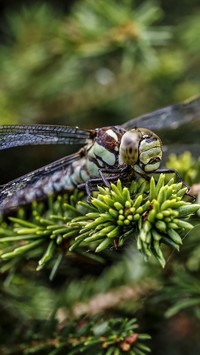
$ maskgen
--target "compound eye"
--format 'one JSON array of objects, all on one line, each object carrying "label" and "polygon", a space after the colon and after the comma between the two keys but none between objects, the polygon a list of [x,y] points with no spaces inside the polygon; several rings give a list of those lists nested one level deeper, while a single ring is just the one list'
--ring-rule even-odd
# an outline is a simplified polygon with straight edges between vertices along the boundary
[{"label": "compound eye", "polygon": [[138,159],[139,151],[138,153],[139,144],[141,139],[141,135],[140,132],[135,129],[125,133],[122,138],[121,141],[119,149],[119,163],[122,164],[124,163],[128,165],[134,165],[137,163]]},{"label": "compound eye", "polygon": [[140,160],[139,158],[141,168],[146,172],[149,173],[151,173],[155,171],[159,168],[161,160],[162,160],[162,148],[159,140],[155,139],[151,142],[147,143],[143,146],[141,144],[140,148],[144,148],[140,151]]},{"label": "compound eye", "polygon": [[151,173],[157,170],[160,166],[161,159],[159,158],[154,158],[156,159],[151,159],[143,168],[145,172],[150,173]]}]

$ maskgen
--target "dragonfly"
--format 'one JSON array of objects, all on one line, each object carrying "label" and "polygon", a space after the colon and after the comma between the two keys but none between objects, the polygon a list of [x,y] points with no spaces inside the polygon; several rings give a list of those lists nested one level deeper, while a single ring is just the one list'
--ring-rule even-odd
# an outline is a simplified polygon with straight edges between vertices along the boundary
[{"label": "dragonfly", "polygon": [[163,153],[163,148],[161,138],[154,132],[170,131],[180,131],[181,127],[194,126],[196,133],[199,128],[200,120],[200,98],[196,98],[189,101],[163,108],[130,120],[121,125],[105,127],[90,130],[67,126],[38,124],[34,125],[4,125],[0,126],[0,150],[21,146],[32,145],[59,144],[78,144],[82,145],[81,149],[75,153],[64,157],[56,161],[0,186],[0,215],[3,215],[24,205],[47,198],[50,194],[56,194],[64,192],[72,192],[75,188],[84,187],[89,195],[90,191],[90,183],[96,184],[103,183],[107,184],[111,181],[124,176],[128,177],[128,175],[132,173],[147,177],[153,173],[158,173],[162,171],[169,172],[169,170],[160,169]]}]

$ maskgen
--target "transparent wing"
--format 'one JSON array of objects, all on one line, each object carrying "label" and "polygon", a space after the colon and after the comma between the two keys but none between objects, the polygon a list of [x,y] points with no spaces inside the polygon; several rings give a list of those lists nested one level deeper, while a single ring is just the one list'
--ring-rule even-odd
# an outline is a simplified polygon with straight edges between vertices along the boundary
[{"label": "transparent wing", "polygon": [[[56,161],[9,182],[5,184],[0,186],[0,215],[10,211],[18,206],[27,204],[35,200],[40,200],[46,197],[50,194],[58,192],[62,192],[62,190],[67,189],[67,183],[66,177],[68,172],[71,173],[72,171],[72,163],[80,160],[83,156],[82,150],[76,153],[60,159]],[[63,184],[62,179],[65,179]],[[70,180],[69,185],[70,187]]]},{"label": "transparent wing", "polygon": [[179,142],[192,143],[196,142],[199,143],[200,125],[200,99],[199,97],[192,100],[186,101],[182,103],[166,107],[152,112],[138,117],[130,120],[121,126],[128,130],[137,127],[143,127],[151,129],[152,131],[159,132],[159,135],[164,136],[167,142],[175,142],[178,140]]},{"label": "transparent wing", "polygon": [[12,147],[28,145],[61,144],[84,144],[91,140],[95,134],[95,131],[89,130],[83,130],[76,127],[75,128],[66,126],[52,125],[4,125],[0,127],[0,150],[7,149]]}]

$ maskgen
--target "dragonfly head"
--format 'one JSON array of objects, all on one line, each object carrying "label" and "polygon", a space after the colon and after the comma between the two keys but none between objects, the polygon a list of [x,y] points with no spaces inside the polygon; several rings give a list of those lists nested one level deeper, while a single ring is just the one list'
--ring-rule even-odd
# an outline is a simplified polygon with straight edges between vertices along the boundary
[{"label": "dragonfly head", "polygon": [[125,163],[125,164],[133,166],[135,170],[147,173],[151,173],[155,171],[159,168],[162,157],[162,143],[159,137],[153,132],[147,129],[143,128],[137,128],[126,132],[122,137],[119,149],[119,163],[121,164]]}]

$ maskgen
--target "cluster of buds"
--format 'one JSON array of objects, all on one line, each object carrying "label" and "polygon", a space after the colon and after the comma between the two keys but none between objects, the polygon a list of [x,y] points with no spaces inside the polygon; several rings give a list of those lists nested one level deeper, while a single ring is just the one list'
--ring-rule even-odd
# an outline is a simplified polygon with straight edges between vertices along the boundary
[{"label": "cluster of buds", "polygon": [[125,240],[129,237],[134,236],[137,242],[137,247],[147,258],[153,254],[164,267],[165,261],[161,248],[161,243],[167,244],[178,251],[184,235],[193,228],[193,225],[186,220],[200,208],[200,205],[194,204],[184,201],[184,197],[188,189],[181,183],[175,183],[173,178],[165,183],[165,175],[161,174],[157,182],[152,176],[150,183],[141,178],[139,181],[133,181],[129,187],[123,186],[119,180],[116,184],[111,184],[111,188],[105,187],[99,187],[99,194],[90,200],[93,207],[93,211],[86,214],[85,219],[78,222],[80,225],[79,235],[75,238],[75,245],[82,243],[95,243],[96,247],[95,251],[99,252],[111,245],[118,247],[124,244]]},{"label": "cluster of buds", "polygon": [[189,217],[200,209],[200,205],[185,201],[188,189],[181,183],[175,183],[173,178],[166,182],[166,175],[160,174],[157,183],[152,176],[150,182],[143,178],[133,181],[127,185],[123,186],[120,180],[108,187],[99,187],[89,203],[83,201],[83,196],[79,193],[71,195],[68,204],[65,197],[58,196],[54,202],[49,200],[50,210],[44,215],[41,204],[34,203],[31,222],[21,218],[9,217],[12,225],[8,227],[2,223],[0,232],[2,249],[0,253],[2,259],[9,260],[24,254],[29,255],[35,249],[39,250],[41,257],[38,263],[38,271],[60,250],[76,251],[78,247],[87,248],[96,252],[100,252],[109,247],[120,248],[127,240],[136,239],[137,249],[147,258],[153,254],[164,268],[165,262],[161,244],[165,244],[178,251],[183,239],[194,226],[188,222]]}]

